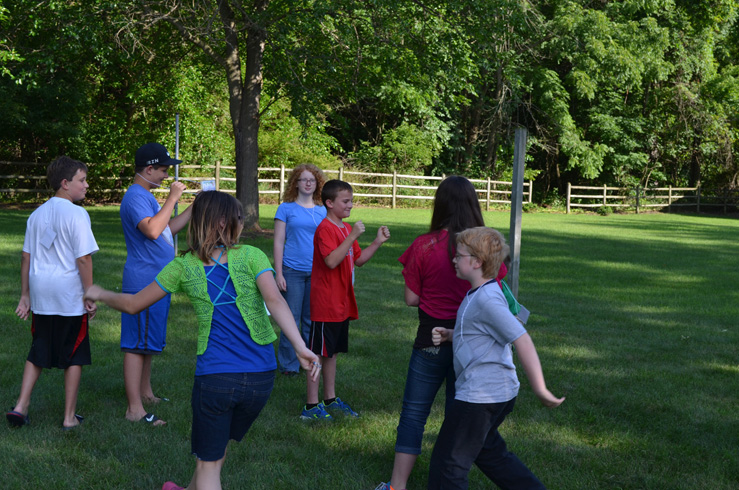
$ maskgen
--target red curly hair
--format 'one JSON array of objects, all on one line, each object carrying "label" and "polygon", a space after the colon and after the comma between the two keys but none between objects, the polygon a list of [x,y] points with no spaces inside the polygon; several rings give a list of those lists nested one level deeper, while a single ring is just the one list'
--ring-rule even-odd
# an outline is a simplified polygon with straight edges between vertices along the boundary
[{"label": "red curly hair", "polygon": [[322,188],[325,182],[325,177],[322,171],[316,166],[312,164],[300,164],[293,169],[288,178],[285,190],[282,197],[283,202],[295,202],[298,196],[298,180],[304,171],[308,171],[313,175],[316,180],[316,187],[313,193],[312,199],[315,205],[322,205],[321,194]]}]

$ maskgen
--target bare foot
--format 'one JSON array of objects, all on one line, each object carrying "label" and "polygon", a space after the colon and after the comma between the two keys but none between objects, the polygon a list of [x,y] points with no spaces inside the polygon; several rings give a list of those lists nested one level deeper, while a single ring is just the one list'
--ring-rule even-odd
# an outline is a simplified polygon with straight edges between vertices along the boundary
[{"label": "bare foot", "polygon": [[149,397],[142,397],[142,402],[148,404],[157,404],[163,401],[165,402],[169,401],[169,399],[162,397],[153,396]]}]

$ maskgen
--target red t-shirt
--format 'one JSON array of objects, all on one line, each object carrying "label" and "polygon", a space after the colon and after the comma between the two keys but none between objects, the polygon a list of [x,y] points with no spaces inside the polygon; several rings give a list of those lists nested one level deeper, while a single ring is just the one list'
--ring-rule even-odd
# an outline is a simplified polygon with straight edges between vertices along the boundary
[{"label": "red t-shirt", "polygon": [[325,263],[325,258],[339,246],[351,234],[352,228],[347,222],[342,229],[328,218],[322,220],[316,229],[314,237],[314,248],[311,278],[310,304],[311,320],[321,322],[342,322],[348,319],[353,320],[358,319],[358,310],[354,293],[353,282],[354,261],[361,256],[361,249],[355,240],[343,261],[335,269],[330,269]]},{"label": "red t-shirt", "polygon": [[456,318],[458,308],[470,287],[470,283],[456,277],[456,273],[448,253],[448,232],[443,230],[418,236],[411,245],[401,256],[398,260],[404,265],[403,274],[406,286],[421,298],[419,306],[426,314],[438,319],[452,319]]}]

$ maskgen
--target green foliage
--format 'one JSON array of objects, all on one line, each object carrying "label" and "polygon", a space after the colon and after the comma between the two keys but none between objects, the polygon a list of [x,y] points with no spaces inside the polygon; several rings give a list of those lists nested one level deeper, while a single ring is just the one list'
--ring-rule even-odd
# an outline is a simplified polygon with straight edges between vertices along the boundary
[{"label": "green foliage", "polygon": [[268,106],[262,115],[261,130],[259,136],[260,158],[260,166],[267,167],[278,167],[282,165],[291,168],[298,164],[307,163],[313,164],[322,169],[337,169],[340,165],[340,161],[331,153],[337,149],[338,144],[333,138],[325,133],[325,126],[316,117],[309,123],[301,125],[299,120],[290,114],[290,104],[286,99],[271,100],[267,97],[263,97],[263,105]]},{"label": "green foliage", "polygon": [[[628,186],[673,185],[739,187],[739,111],[739,46],[736,0],[627,0],[623,2],[482,0],[433,0],[422,2],[327,0],[269,0],[261,11],[235,7],[234,18],[244,26],[258,26],[266,34],[259,163],[268,167],[307,161],[332,169],[341,161],[374,171],[422,172],[428,175],[458,173],[476,178],[504,179],[510,176],[515,126],[524,125],[530,130],[526,179],[534,178],[543,197],[570,183]],[[131,17],[139,3],[102,1],[80,2],[12,0],[0,4],[0,159],[46,161],[63,152],[100,165],[99,172],[116,178],[127,171],[135,147],[152,139],[174,148],[174,113],[181,115],[180,151],[187,163],[235,163],[235,155],[233,110],[222,67],[188,44],[163,17],[137,32]],[[218,15],[209,3],[176,3],[170,13],[192,32],[202,34],[217,56],[227,51],[224,39],[202,33]]]},{"label": "green foliage", "polygon": [[433,135],[413,125],[404,122],[399,127],[386,131],[378,145],[371,145],[367,142],[363,142],[360,150],[349,155],[359,167],[372,172],[391,172],[396,171],[400,173],[422,174],[431,168],[434,157],[438,155],[441,146],[440,142],[436,141]]},{"label": "green foliage", "polygon": [[597,214],[601,215],[602,216],[608,216],[612,214],[613,212],[613,208],[609,206],[601,206],[597,208],[596,209]]}]

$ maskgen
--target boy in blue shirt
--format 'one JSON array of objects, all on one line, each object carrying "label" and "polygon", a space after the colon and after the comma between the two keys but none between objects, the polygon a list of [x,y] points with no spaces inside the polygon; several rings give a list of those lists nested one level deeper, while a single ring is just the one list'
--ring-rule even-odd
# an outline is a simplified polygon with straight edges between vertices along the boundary
[{"label": "boy in blue shirt", "polygon": [[[174,259],[175,253],[173,236],[185,227],[191,216],[190,207],[176,217],[172,217],[173,209],[186,188],[181,182],[172,182],[169,195],[161,207],[151,191],[160,186],[167,177],[169,167],[182,162],[171,157],[163,145],[156,143],[146,143],[136,151],[134,183],[127,190],[120,207],[120,214],[128,256],[123,271],[122,292],[134,294],[150,284],[163,267]],[[121,313],[121,349],[124,353],[124,382],[128,404],[125,416],[130,421],[144,421],[153,425],[165,425],[164,421],[144,409],[143,402],[155,403],[161,400],[153,394],[151,383],[151,365],[153,356],[161,354],[166,344],[166,329],[170,300],[169,295],[136,315]]]}]

